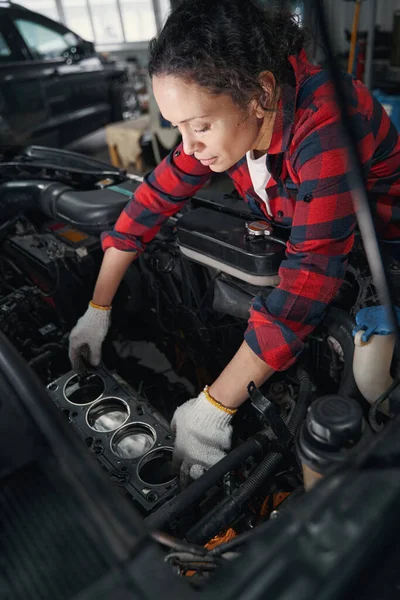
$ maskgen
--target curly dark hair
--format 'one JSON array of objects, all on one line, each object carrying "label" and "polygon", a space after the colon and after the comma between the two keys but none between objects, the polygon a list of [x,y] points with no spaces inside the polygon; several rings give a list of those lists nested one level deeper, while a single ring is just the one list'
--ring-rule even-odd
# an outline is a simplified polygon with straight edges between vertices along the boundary
[{"label": "curly dark hair", "polygon": [[277,86],[293,82],[293,72],[288,61],[289,55],[299,53],[304,43],[304,32],[300,27],[294,16],[287,12],[264,7],[255,0],[183,0],[176,9],[171,13],[158,37],[151,39],[149,49],[150,53],[148,68],[150,76],[159,75],[173,75],[203,86],[215,95],[228,94],[239,107],[245,107],[253,97],[260,97],[264,108],[268,109],[273,104],[273,97],[266,97],[259,81],[259,74],[264,71],[269,71],[274,75]]}]

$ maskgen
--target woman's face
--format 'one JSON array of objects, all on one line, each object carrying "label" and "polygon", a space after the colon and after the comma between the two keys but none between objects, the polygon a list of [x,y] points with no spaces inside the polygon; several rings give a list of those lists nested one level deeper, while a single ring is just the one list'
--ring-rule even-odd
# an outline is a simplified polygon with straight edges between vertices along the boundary
[{"label": "woman's face", "polygon": [[154,95],[159,108],[164,118],[179,128],[183,141],[183,148],[185,153],[194,156],[213,171],[222,172],[230,168],[244,156],[246,152],[257,147],[260,135],[259,118],[264,116],[264,112],[255,102],[251,102],[247,110],[240,109],[228,95],[213,95],[205,88],[194,83],[189,83],[179,78],[168,76],[154,76],[152,82]]}]

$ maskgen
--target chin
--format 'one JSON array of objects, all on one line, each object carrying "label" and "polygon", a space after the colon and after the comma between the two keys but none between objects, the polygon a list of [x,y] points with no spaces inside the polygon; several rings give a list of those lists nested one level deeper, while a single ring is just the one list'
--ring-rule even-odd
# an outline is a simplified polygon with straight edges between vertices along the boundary
[{"label": "chin", "polygon": [[224,172],[231,168],[235,163],[230,164],[225,161],[218,161],[214,164],[210,165],[210,170],[217,173]]}]

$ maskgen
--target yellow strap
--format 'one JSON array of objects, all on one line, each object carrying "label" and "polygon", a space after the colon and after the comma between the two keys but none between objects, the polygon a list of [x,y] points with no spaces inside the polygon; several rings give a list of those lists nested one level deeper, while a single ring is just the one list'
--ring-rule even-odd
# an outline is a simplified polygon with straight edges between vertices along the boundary
[{"label": "yellow strap", "polygon": [[89,302],[89,303],[91,307],[95,308],[96,309],[107,311],[111,310],[111,306],[104,306],[96,304],[92,301]]},{"label": "yellow strap", "polygon": [[203,391],[207,400],[216,407],[221,410],[227,413],[227,414],[234,415],[237,411],[237,409],[231,409],[223,405],[211,396],[209,392],[209,387],[210,386],[206,385]]}]

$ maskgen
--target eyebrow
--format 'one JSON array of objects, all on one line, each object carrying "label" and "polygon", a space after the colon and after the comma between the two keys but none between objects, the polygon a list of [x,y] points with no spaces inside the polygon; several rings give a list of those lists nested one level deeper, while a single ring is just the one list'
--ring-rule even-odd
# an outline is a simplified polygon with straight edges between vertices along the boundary
[{"label": "eyebrow", "polygon": [[203,115],[199,116],[196,116],[180,121],[179,124],[187,123],[188,122],[195,119],[201,119],[206,117],[209,115]]}]

